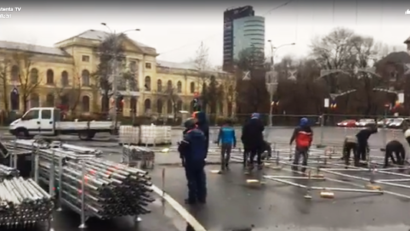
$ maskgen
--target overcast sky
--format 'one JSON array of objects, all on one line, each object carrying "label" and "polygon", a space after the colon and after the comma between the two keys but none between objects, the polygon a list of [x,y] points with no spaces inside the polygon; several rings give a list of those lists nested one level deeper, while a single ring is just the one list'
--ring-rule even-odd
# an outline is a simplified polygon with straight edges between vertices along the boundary
[{"label": "overcast sky", "polygon": [[[167,2],[152,0],[150,4],[137,1],[133,3],[127,1],[119,0],[109,3],[98,1],[95,5],[88,1],[72,1],[62,4],[55,1],[35,3],[1,0],[0,7],[22,7],[20,12],[6,12],[12,15],[11,19],[0,19],[0,40],[4,40],[31,43],[38,45],[51,46],[55,43],[90,29],[103,30],[109,30],[100,25],[101,21],[107,23],[111,29],[118,32],[134,28],[140,28],[141,32],[131,32],[127,33],[129,37],[156,48],[161,55],[157,59],[178,62],[188,61],[193,58],[201,40],[209,49],[210,62],[215,65],[222,65],[223,13],[226,8],[247,5],[253,5],[257,15],[266,16],[266,39],[271,39],[275,46],[295,42],[295,46],[284,47],[278,50],[276,59],[289,54],[297,56],[307,55],[312,38],[325,34],[335,27],[347,27],[355,30],[364,35],[372,36],[376,39],[390,45],[405,49],[403,41],[410,36],[410,15],[405,15],[405,11],[410,8],[410,1],[384,0],[361,0],[357,1],[341,0],[334,1],[328,0],[304,0],[292,1],[288,4],[281,7],[286,1],[271,0],[267,1],[220,1],[205,1],[198,3],[193,1],[179,2],[171,1]],[[266,44],[267,57],[270,55],[269,45]]]}]

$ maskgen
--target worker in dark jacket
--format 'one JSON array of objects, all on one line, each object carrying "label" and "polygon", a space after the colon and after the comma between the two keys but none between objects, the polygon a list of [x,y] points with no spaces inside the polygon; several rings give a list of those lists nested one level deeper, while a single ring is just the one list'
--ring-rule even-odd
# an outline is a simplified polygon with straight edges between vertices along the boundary
[{"label": "worker in dark jacket", "polygon": [[188,129],[179,145],[178,149],[185,171],[186,176],[188,183],[188,198],[184,201],[188,204],[202,203],[206,203],[207,188],[206,187],[206,175],[204,169],[205,168],[206,150],[207,141],[203,132],[199,129],[197,127],[194,119],[190,119],[185,122],[185,127]]},{"label": "worker in dark jacket", "polygon": [[251,119],[243,126],[242,131],[242,136],[241,138],[245,148],[250,153],[249,160],[249,170],[253,170],[254,166],[253,167],[255,156],[257,156],[257,160],[258,168],[261,169],[262,167],[262,162],[261,155],[263,151],[265,144],[263,135],[264,127],[263,123],[260,119],[260,113],[253,113]]},{"label": "worker in dark jacket", "polygon": [[[392,140],[386,144],[385,153],[384,168],[387,168],[389,165],[389,160],[390,158],[393,164],[404,165],[404,163],[406,158],[406,154],[405,147],[400,141],[396,140]],[[405,138],[407,142],[407,144],[410,144],[410,129],[407,129],[404,133]]]},{"label": "worker in dark jacket", "polygon": [[[292,136],[290,140],[290,146],[295,141],[296,144],[295,153],[292,169],[292,170],[297,171],[298,169],[299,162],[301,155],[303,159],[302,164],[302,165],[307,167],[308,157],[308,152],[310,147],[313,140],[313,132],[310,126],[309,127],[309,122],[307,118],[301,118],[300,122],[298,127],[295,128]],[[300,171],[304,172],[307,170],[304,166]]]},{"label": "worker in dark jacket", "polygon": [[344,141],[343,148],[343,153],[342,160],[346,161],[345,162],[346,168],[350,165],[350,159],[351,153],[353,153],[354,163],[355,166],[358,166],[360,158],[358,155],[358,142],[356,136],[346,136]]},{"label": "worker in dark jacket", "polygon": [[202,131],[205,136],[207,140],[205,150],[206,148],[206,154],[208,153],[209,141],[209,125],[206,116],[205,112],[200,111],[198,112],[194,112],[193,114],[193,118],[195,118],[197,127]]},{"label": "worker in dark jacket", "polygon": [[222,173],[225,169],[229,171],[229,164],[230,156],[232,148],[236,148],[236,139],[235,130],[230,120],[227,120],[221,128],[220,128],[217,141],[219,147],[220,144],[221,148],[221,171]]},{"label": "worker in dark jacket", "polygon": [[357,149],[358,153],[358,157],[363,161],[366,161],[367,153],[369,148],[368,145],[368,140],[372,134],[373,134],[377,133],[377,126],[375,125],[369,125],[364,129],[360,130],[356,135],[357,140],[358,144]]}]

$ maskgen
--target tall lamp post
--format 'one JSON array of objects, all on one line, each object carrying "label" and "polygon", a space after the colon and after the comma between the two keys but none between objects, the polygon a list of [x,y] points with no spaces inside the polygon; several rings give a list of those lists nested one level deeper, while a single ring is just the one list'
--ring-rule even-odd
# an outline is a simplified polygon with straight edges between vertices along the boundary
[{"label": "tall lamp post", "polygon": [[110,34],[114,36],[114,43],[112,47],[110,52],[111,56],[110,62],[112,74],[111,78],[112,84],[112,91],[115,101],[115,109],[113,115],[114,126],[113,127],[113,132],[115,132],[117,124],[118,119],[117,116],[117,108],[118,86],[118,74],[117,70],[118,64],[118,58],[120,57],[118,53],[119,44],[120,40],[118,35],[125,34],[126,32],[135,31],[140,31],[140,29],[131,29],[118,33],[116,33],[116,31],[111,29],[107,24],[103,22],[103,23],[100,24],[104,26],[109,30]]},{"label": "tall lamp post", "polygon": [[275,93],[278,82],[276,76],[277,78],[277,74],[274,69],[274,60],[275,52],[280,48],[287,46],[292,46],[297,44],[295,43],[283,44],[277,47],[273,46],[272,41],[273,40],[268,40],[269,45],[270,43],[271,53],[271,64],[270,68],[271,70],[266,79],[266,84],[269,94],[270,109],[269,112],[269,126],[272,126],[272,120],[273,108],[276,104],[272,102],[274,93]]}]

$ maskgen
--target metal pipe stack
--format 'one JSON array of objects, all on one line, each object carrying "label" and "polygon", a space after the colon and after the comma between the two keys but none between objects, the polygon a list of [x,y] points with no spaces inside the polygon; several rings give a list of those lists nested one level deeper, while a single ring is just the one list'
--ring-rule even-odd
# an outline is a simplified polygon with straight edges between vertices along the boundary
[{"label": "metal pipe stack", "polygon": [[0,164],[0,179],[4,179],[6,178],[8,179],[14,177],[18,177],[19,175],[19,171],[17,169],[13,168]]},{"label": "metal pipe stack", "polygon": [[13,177],[15,178],[5,179],[0,184],[0,227],[9,228],[22,228],[32,226],[40,223],[41,222],[50,222],[54,205],[49,194],[44,191],[40,186],[31,179],[26,180],[21,177]]},{"label": "metal pipe stack", "polygon": [[51,194],[57,193],[59,205],[66,207],[86,217],[96,217],[100,219],[112,219],[116,217],[127,216],[137,216],[149,213],[148,205],[155,200],[150,196],[152,192],[150,178],[146,171],[96,157],[102,152],[89,150],[87,148],[71,145],[62,145],[57,148],[44,147],[39,145],[36,147],[26,141],[20,142],[16,142],[20,148],[26,147],[34,147],[35,158],[38,180],[47,185],[52,189]]},{"label": "metal pipe stack", "polygon": [[145,169],[151,168],[151,170],[154,166],[155,158],[155,152],[149,148],[145,147],[142,147],[134,145],[126,145],[124,144],[122,149],[122,159],[123,163],[125,163],[129,166],[134,167],[138,166],[138,162],[140,168]]}]

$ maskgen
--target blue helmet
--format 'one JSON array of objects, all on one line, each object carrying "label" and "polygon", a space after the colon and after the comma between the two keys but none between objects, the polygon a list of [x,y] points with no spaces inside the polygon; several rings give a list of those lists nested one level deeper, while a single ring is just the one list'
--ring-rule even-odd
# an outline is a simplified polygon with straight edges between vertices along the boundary
[{"label": "blue helmet", "polygon": [[260,114],[258,113],[252,113],[251,118],[254,119],[259,119],[260,118]]},{"label": "blue helmet", "polygon": [[299,125],[303,127],[308,125],[309,122],[307,118],[305,117],[304,117],[300,119],[300,121]]}]

